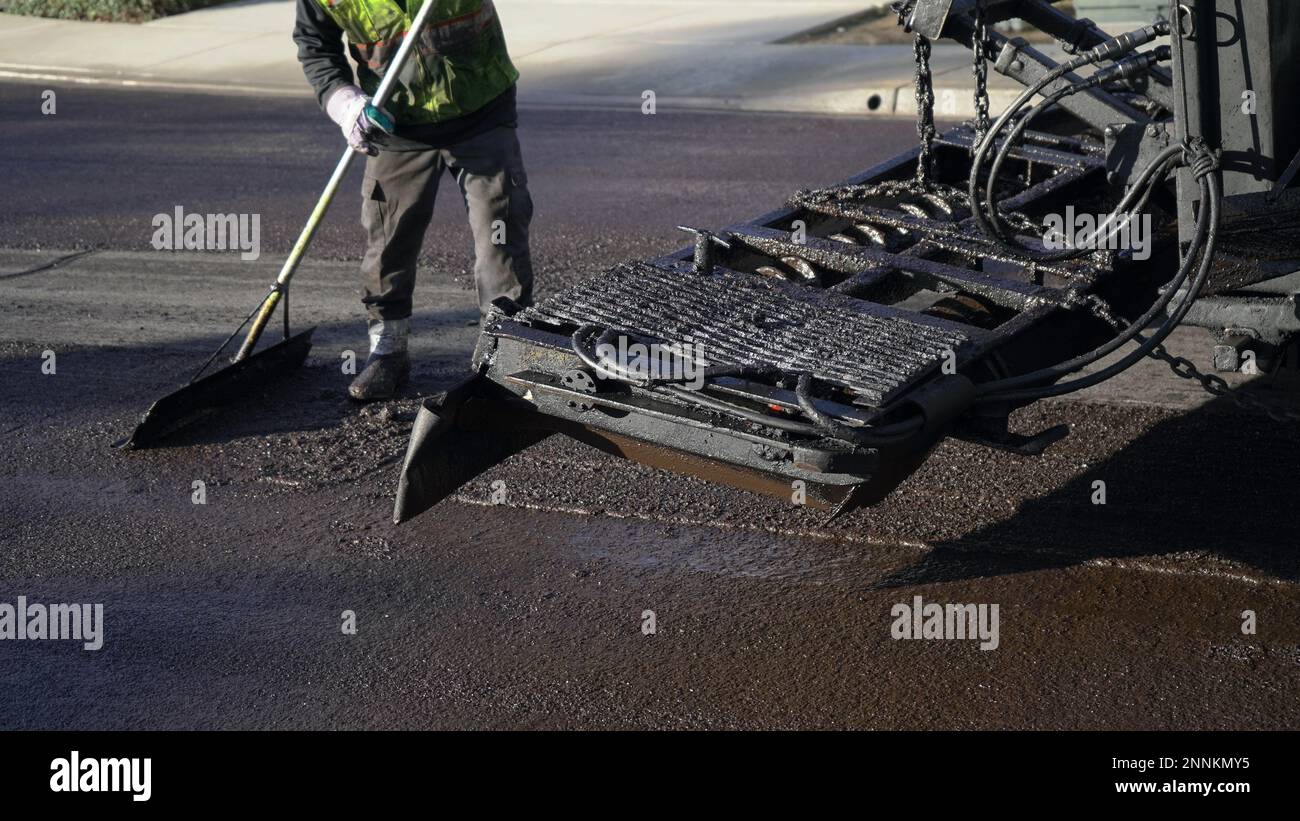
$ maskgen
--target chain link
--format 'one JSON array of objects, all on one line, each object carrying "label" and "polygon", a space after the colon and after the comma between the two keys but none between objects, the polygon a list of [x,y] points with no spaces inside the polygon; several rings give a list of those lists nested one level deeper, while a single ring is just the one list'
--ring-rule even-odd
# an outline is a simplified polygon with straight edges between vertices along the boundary
[{"label": "chain link", "polygon": [[[1148,353],[1148,357],[1164,362],[1177,377],[1198,383],[1207,394],[1231,400],[1238,408],[1251,412],[1267,415],[1271,420],[1282,423],[1300,421],[1300,411],[1276,408],[1250,394],[1234,388],[1224,379],[1218,375],[1202,372],[1190,359],[1172,354],[1162,345],[1158,345]],[[1123,331],[1128,325],[1116,316],[1111,306],[1101,296],[1090,294],[1082,300],[1082,304],[1097,318],[1108,324],[1117,331]]]},{"label": "chain link", "polygon": [[[933,146],[937,131],[934,122],[934,108],[933,77],[930,65],[931,45],[928,39],[919,34],[914,34],[914,54],[916,62],[915,89],[917,105],[917,128],[921,141],[915,185],[924,191],[934,188]],[[1153,359],[1164,362],[1177,377],[1196,382],[1210,395],[1229,399],[1239,408],[1251,412],[1261,413],[1278,422],[1300,422],[1300,411],[1278,409],[1249,394],[1236,389],[1220,376],[1203,372],[1189,359],[1171,354],[1163,345],[1157,345],[1147,355]],[[987,24],[985,0],[975,0],[972,52],[975,83],[975,138],[972,149],[982,141],[990,128],[989,100],[987,78]],[[1080,303],[1097,318],[1110,325],[1117,331],[1122,331],[1128,326],[1117,317],[1109,303],[1096,294],[1088,294]],[[900,20],[904,22],[914,6],[914,0],[906,0],[897,6]]]},{"label": "chain link", "polygon": [[988,71],[986,50],[987,46],[987,23],[985,0],[976,0],[974,10],[974,23],[972,43],[973,61],[973,71],[975,79],[974,101],[976,114],[974,123],[975,137],[972,146],[972,153],[982,141],[990,128],[990,106],[988,90]]},{"label": "chain link", "polygon": [[937,135],[937,131],[934,120],[934,104],[933,79],[930,60],[932,50],[929,39],[919,34],[914,34],[914,54],[916,62],[915,93],[917,108],[917,129],[920,140],[920,145],[916,173],[916,186],[922,190],[930,190],[934,176],[934,142]]},{"label": "chain link", "polygon": [[[973,210],[965,190],[937,182],[934,147],[938,134],[934,118],[935,99],[931,65],[932,43],[922,35],[914,32],[915,94],[917,109],[917,131],[920,141],[917,165],[914,177],[909,181],[882,181],[867,185],[840,186],[834,188],[800,192],[789,202],[794,205],[826,206],[832,204],[844,205],[878,196],[905,198],[911,195],[940,198],[953,207]],[[976,78],[977,142],[990,126],[988,99],[986,46],[987,30],[984,0],[978,0],[976,8],[977,31],[974,47],[974,70]],[[1014,229],[1027,233],[1040,233],[1042,225],[1020,212],[1007,212],[1002,215]],[[915,0],[905,0],[894,5],[900,24],[910,31],[909,20],[915,6]]]},{"label": "chain link", "polygon": [[[914,56],[916,64],[915,91],[917,105],[918,127],[922,151],[918,164],[917,181],[926,189],[933,176],[933,144],[936,134],[933,111],[934,106],[933,79],[930,61],[932,50],[931,41],[919,34],[914,34]],[[973,71],[975,80],[974,103],[976,115],[974,121],[976,146],[990,128],[991,123],[988,87],[987,24],[986,0],[974,0],[974,25],[972,41]],[[915,6],[915,0],[905,0],[894,6],[901,25],[910,32],[910,18]]]}]

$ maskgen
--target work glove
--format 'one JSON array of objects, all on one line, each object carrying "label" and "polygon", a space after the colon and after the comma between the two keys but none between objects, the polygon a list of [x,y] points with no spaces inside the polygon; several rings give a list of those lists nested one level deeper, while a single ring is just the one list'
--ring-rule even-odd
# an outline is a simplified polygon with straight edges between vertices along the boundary
[{"label": "work glove", "polygon": [[350,84],[339,88],[327,99],[325,107],[326,113],[340,128],[351,148],[359,153],[375,156],[380,152],[372,143],[371,138],[375,129],[392,134],[396,126],[389,113],[371,104],[371,100],[358,86]]}]

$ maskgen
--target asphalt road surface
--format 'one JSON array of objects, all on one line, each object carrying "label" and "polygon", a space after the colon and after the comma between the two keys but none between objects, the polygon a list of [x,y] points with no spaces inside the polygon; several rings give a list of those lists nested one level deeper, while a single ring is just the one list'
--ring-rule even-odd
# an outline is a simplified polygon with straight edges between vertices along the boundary
[{"label": "asphalt road surface", "polygon": [[[388,525],[397,466],[419,397],[446,387],[463,369],[475,336],[469,238],[449,180],[429,239],[417,298],[414,384],[399,401],[362,409],[345,401],[341,357],[365,345],[355,285],[359,171],[350,178],[295,285],[294,318],[320,327],[308,366],[276,389],[163,449],[129,454],[112,449],[147,405],[184,377],[263,293],[336,159],[340,138],[311,102],[59,88],[55,115],[40,114],[41,87],[10,83],[0,91],[0,175],[8,193],[0,234],[0,601],[103,603],[104,647],[90,652],[71,642],[0,640],[0,728],[1300,728],[1300,548],[1293,509],[1300,444],[1294,430],[1211,402],[1178,401],[1158,367],[1108,393],[1031,407],[1014,420],[1023,431],[1068,421],[1074,433],[1038,460],[949,441],[887,502],[830,524],[816,512],[630,464],[555,437],[497,468],[405,527]],[[520,127],[536,208],[534,255],[543,292],[615,264],[682,245],[676,224],[720,226],[773,208],[797,188],[833,183],[914,143],[911,123],[665,111],[644,117],[633,100],[626,111],[525,108]],[[262,258],[154,251],[152,217],[179,207],[199,213],[259,214]],[[891,639],[892,607],[922,601],[999,605],[999,644]],[[356,634],[342,631],[344,610],[356,614]],[[1106,505],[1093,504],[1097,480],[1106,483]],[[655,633],[643,634],[644,611],[654,611]],[[1244,611],[1255,613],[1255,633],[1242,632]]]}]

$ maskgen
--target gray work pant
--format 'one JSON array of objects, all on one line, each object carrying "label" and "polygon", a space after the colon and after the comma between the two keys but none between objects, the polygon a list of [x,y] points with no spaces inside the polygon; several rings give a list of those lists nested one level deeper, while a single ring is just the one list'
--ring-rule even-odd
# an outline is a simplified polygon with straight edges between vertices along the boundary
[{"label": "gray work pant", "polygon": [[474,273],[480,312],[485,312],[496,297],[506,296],[523,305],[531,304],[533,276],[529,251],[529,227],[533,208],[515,128],[501,126],[447,148],[412,151],[385,151],[367,159],[363,189],[362,223],[367,232],[367,248],[362,262],[363,302],[371,320],[408,318],[411,314],[417,261],[433,212],[439,179],[445,168],[455,177],[466,206],[476,254]]}]

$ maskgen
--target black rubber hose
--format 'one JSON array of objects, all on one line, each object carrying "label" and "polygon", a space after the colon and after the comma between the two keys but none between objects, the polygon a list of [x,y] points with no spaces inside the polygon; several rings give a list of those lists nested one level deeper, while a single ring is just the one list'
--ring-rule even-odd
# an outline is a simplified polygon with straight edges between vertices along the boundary
[{"label": "black rubber hose", "polygon": [[1166,21],[1160,21],[1152,25],[1113,38],[1050,70],[1032,86],[1027,87],[999,117],[977,146],[973,156],[968,186],[968,194],[972,213],[981,229],[989,236],[1006,239],[1000,229],[990,224],[979,207],[978,186],[979,172],[996,137],[1025,105],[1044,88],[1064,76],[1084,66],[1112,59],[1135,50],[1153,40],[1170,32],[1170,24]]},{"label": "black rubber hose", "polygon": [[[572,348],[582,361],[601,375],[645,387],[661,383],[675,396],[713,410],[730,414],[755,423],[790,432],[813,436],[828,436],[867,446],[892,444],[907,438],[922,427],[924,420],[919,415],[907,421],[874,428],[857,428],[841,423],[819,411],[812,403],[810,393],[811,375],[800,376],[795,393],[801,409],[811,422],[786,419],[756,411],[704,394],[700,391],[683,388],[672,380],[650,379],[630,372],[618,364],[597,357],[588,349],[590,337],[599,333],[598,345],[614,334],[614,330],[591,324],[580,327],[571,337]],[[725,364],[704,368],[705,379],[726,376],[780,376],[775,368],[740,364]]]},{"label": "black rubber hose", "polygon": [[811,395],[812,375],[804,373],[799,378],[795,393],[800,407],[806,416],[833,437],[858,444],[873,446],[896,444],[912,436],[924,426],[924,417],[918,414],[904,421],[867,429],[853,427],[840,422],[816,408]]},{"label": "black rubber hose", "polygon": [[1204,211],[1198,226],[1198,233],[1175,277],[1166,284],[1164,291],[1148,310],[1113,339],[1093,350],[1056,365],[1020,375],[986,383],[980,388],[981,392],[1007,389],[1044,382],[1050,382],[1068,375],[1108,355],[1136,337],[1157,316],[1163,311],[1191,272],[1191,265],[1199,248],[1208,211]]},{"label": "black rubber hose", "polygon": [[[571,337],[571,344],[574,351],[585,364],[607,377],[647,387],[653,384],[672,384],[676,382],[693,381],[694,377],[688,378],[684,375],[679,379],[634,374],[616,362],[597,357],[588,348],[588,337],[599,332],[596,346],[604,343],[617,334],[612,330],[599,325],[589,324],[580,327]],[[774,367],[745,364],[724,364],[706,367],[702,371],[702,378],[707,379],[725,376],[746,377],[771,377],[780,376]]]},{"label": "black rubber hose", "polygon": [[[1177,146],[1171,146],[1163,151],[1146,166],[1125,195],[1107,217],[1103,224],[1110,227],[1107,236],[1117,230],[1118,220],[1121,216],[1132,217],[1146,205],[1156,188],[1162,183],[1174,164],[1173,160],[1181,156],[1183,149]],[[992,239],[1013,255],[1025,257],[1036,262],[1057,262],[1082,257],[1095,250],[1086,246],[1055,251],[1046,251],[1025,246],[1019,243],[994,237]],[[1091,237],[1094,241],[1102,235],[1101,227]]]},{"label": "black rubber hose", "polygon": [[979,172],[997,135],[1006,125],[1010,118],[1045,87],[1065,75],[1087,64],[1087,60],[1081,56],[1050,71],[1032,86],[1028,87],[996,121],[978,144],[972,158],[970,175],[968,181],[968,196],[972,213],[981,230],[988,236],[1006,239],[1000,229],[989,223],[980,206],[979,193]]},{"label": "black rubber hose", "polygon": [[[1169,56],[1168,46],[1130,58],[1123,64],[1104,70],[1085,80],[1054,92],[1019,119],[999,149],[990,168],[985,191],[986,213],[979,214],[995,228],[995,234],[989,235],[1007,251],[1016,254],[1030,255],[1035,261],[1054,262],[1077,258],[1089,253],[1088,247],[1050,251],[1027,247],[1007,237],[1004,223],[998,210],[996,199],[996,183],[1000,176],[1002,168],[1029,125],[1039,116],[1062,99],[1103,84],[1117,77],[1127,77],[1147,70]],[[1144,171],[1130,189],[1130,195],[1140,190],[1150,177],[1149,173],[1159,165],[1159,156]],[[1107,224],[1120,214],[1129,211],[1130,197],[1126,196],[1111,214]],[[972,202],[972,213],[980,208],[979,203]]]},{"label": "black rubber hose", "polygon": [[[1177,161],[1182,155],[1182,147],[1171,146],[1155,157],[1142,171],[1129,190],[1103,222],[1103,226],[1110,226],[1106,233],[1106,238],[1119,229],[1119,218],[1137,216],[1172,169],[1181,163]],[[1082,257],[1095,250],[1086,244],[1079,247],[1054,251],[1046,251],[1029,247],[998,238],[991,238],[1012,255],[1038,262],[1058,262]],[[1092,235],[1094,241],[1103,234],[1100,226]]]},{"label": "black rubber hose", "polygon": [[596,358],[587,350],[589,337],[594,334],[602,333],[606,330],[601,326],[588,324],[581,326],[571,335],[571,347],[574,352],[584,364],[593,369],[599,374],[623,381],[629,381],[635,384],[641,384],[645,381],[640,377],[634,378],[625,372],[621,373],[608,369],[604,363]]},{"label": "black rubber hose", "polygon": [[754,423],[798,434],[821,437],[827,435],[819,426],[806,422],[778,417],[751,410],[707,395],[698,390],[691,390],[675,385],[666,385],[667,389],[675,396],[713,410],[733,415]]},{"label": "black rubber hose", "polygon": [[1209,225],[1205,235],[1205,246],[1197,276],[1176,309],[1153,335],[1119,361],[1101,370],[1078,379],[1044,388],[991,394],[980,398],[979,402],[1033,400],[1062,395],[1091,387],[1105,381],[1122,372],[1149,354],[1166,339],[1181,322],[1194,303],[1210,274],[1221,220],[1221,185],[1213,173],[1201,178],[1202,202],[1208,203]]},{"label": "black rubber hose", "polygon": [[[1167,283],[1164,292],[1147,311],[1117,336],[1095,349],[1059,364],[1017,376],[984,383],[976,391],[981,395],[1060,379],[1108,355],[1136,337],[1158,315],[1164,310],[1191,272],[1195,259],[1208,230],[1210,213],[1208,209],[1202,209],[1194,238],[1174,278]],[[1203,183],[1202,188],[1203,197],[1206,190]]]}]

